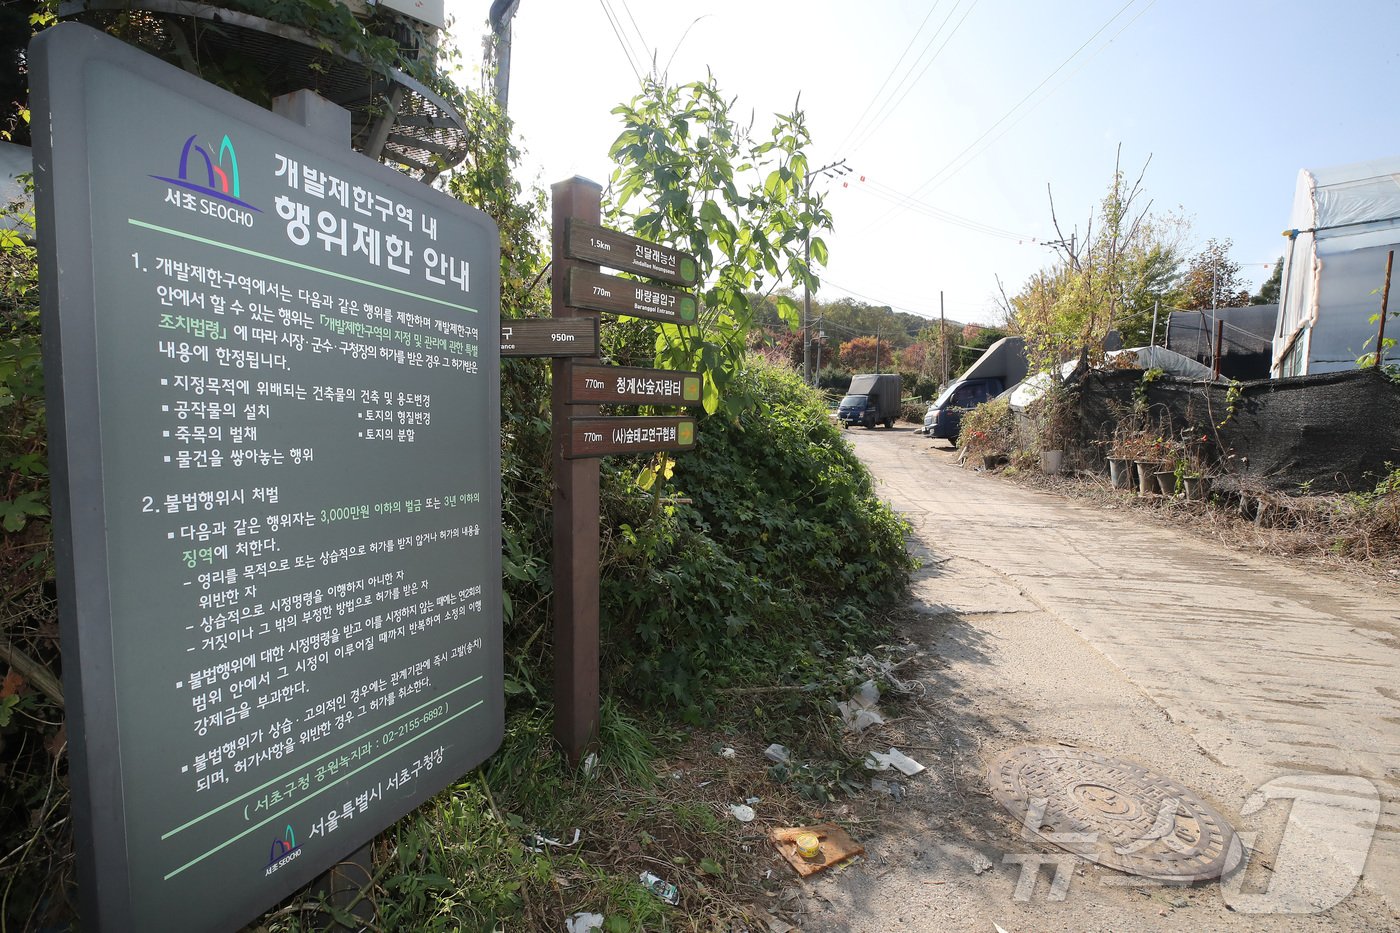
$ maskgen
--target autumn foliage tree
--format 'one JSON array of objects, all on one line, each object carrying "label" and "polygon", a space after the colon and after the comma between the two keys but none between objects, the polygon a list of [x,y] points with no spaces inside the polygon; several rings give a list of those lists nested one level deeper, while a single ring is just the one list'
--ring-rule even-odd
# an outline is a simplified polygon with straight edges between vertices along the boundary
[{"label": "autumn foliage tree", "polygon": [[842,343],[838,355],[841,365],[848,370],[858,373],[879,371],[881,367],[891,371],[894,367],[893,347],[889,341],[871,336],[860,336]]}]

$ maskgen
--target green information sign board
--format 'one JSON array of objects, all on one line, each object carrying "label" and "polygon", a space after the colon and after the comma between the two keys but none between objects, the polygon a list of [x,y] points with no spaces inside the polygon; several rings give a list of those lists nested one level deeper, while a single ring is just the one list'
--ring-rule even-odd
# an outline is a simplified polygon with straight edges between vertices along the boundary
[{"label": "green information sign board", "polygon": [[487,216],[89,28],[63,24],[40,35],[31,50],[46,358],[64,674],[84,930],[234,930],[335,863],[495,751],[503,728],[500,567],[498,230]]}]

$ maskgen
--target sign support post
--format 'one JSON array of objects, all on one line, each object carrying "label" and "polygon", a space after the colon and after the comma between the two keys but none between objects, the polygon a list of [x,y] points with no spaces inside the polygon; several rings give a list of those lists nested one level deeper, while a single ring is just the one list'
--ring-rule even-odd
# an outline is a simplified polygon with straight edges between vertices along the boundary
[{"label": "sign support post", "polygon": [[[600,468],[595,459],[567,459],[566,454],[570,432],[569,415],[598,416],[598,406],[568,404],[574,359],[558,357],[552,361],[553,571],[555,736],[572,763],[577,764],[597,737],[599,713],[599,579]],[[577,176],[552,186],[552,313],[555,318],[599,318],[599,312],[569,306],[566,292],[571,270],[577,268],[597,272],[597,265],[567,258],[567,220],[573,218],[598,225],[601,218],[601,186]],[[581,359],[579,363],[598,363],[597,357]]]}]

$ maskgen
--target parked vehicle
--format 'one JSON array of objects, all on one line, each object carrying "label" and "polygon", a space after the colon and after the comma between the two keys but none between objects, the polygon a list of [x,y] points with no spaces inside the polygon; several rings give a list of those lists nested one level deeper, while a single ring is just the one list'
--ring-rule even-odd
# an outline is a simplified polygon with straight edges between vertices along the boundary
[{"label": "parked vehicle", "polygon": [[930,437],[947,439],[956,448],[959,437],[963,412],[1000,394],[1005,388],[1003,381],[996,377],[966,378],[957,380],[934,400],[925,414],[923,433]]},{"label": "parked vehicle", "polygon": [[853,377],[847,394],[842,400],[838,408],[838,419],[846,429],[853,424],[860,424],[869,429],[882,422],[887,429],[892,428],[901,411],[902,385],[899,374],[861,374]]}]

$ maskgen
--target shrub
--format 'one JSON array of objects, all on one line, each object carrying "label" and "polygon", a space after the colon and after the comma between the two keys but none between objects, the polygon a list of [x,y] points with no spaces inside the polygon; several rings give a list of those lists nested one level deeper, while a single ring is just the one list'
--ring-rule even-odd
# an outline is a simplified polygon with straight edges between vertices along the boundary
[{"label": "shrub", "polygon": [[740,682],[769,682],[801,669],[821,652],[850,651],[870,644],[882,634],[870,616],[904,594],[912,562],[905,549],[905,523],[875,495],[869,473],[840,438],[817,394],[801,384],[799,375],[752,359],[738,379],[760,406],[734,420],[713,416],[701,422],[695,450],[677,461],[669,496],[690,498],[691,504],[664,505],[641,499],[624,487],[639,468],[609,471],[605,526],[618,529],[607,541],[602,591],[606,676],[613,686],[641,700],[677,704],[693,722],[713,710],[712,689]]},{"label": "shrub", "polygon": [[966,412],[961,423],[960,440],[969,454],[986,455],[1004,455],[1011,452],[1015,435],[1013,414],[1006,399],[996,398],[983,403]]}]

